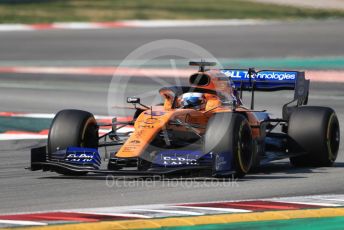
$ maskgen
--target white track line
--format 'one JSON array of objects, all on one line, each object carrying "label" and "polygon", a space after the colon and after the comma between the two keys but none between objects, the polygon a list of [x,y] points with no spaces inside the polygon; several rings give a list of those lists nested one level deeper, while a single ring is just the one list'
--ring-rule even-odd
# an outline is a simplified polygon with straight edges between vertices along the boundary
[{"label": "white track line", "polygon": [[139,218],[152,218],[152,217],[144,215],[137,214],[125,213],[115,213],[99,212],[96,211],[92,212],[86,212],[88,211],[84,212],[83,211],[79,212],[76,213],[86,214],[97,215],[116,216],[122,217]]},{"label": "white track line", "polygon": [[[42,139],[46,139],[49,137],[45,134],[27,133],[24,130],[23,133],[0,133],[0,141],[11,140],[25,140]],[[53,119],[55,115],[56,114],[44,113],[26,113],[6,112],[0,112],[0,117],[10,117],[27,118],[48,119]],[[134,130],[134,128],[130,126],[131,127],[124,127],[116,131],[119,133],[125,133],[130,132]],[[114,117],[109,116],[99,115],[95,115],[96,120],[110,120]],[[108,133],[112,129],[100,129],[98,133],[103,134]]]},{"label": "white track line", "polygon": [[47,139],[47,135],[33,134],[0,134],[0,141],[7,140],[24,140],[41,139]]},{"label": "white track line", "polygon": [[270,24],[276,23],[276,21],[261,20],[249,19],[227,19],[223,20],[130,20],[124,21],[102,22],[98,23],[78,22],[61,23],[41,24],[0,24],[0,32],[13,31],[29,31],[52,30],[69,30],[92,29],[104,29],[127,28],[158,28],[181,27],[189,27],[222,26],[248,26]]},{"label": "white track line", "polygon": [[325,198],[322,200],[329,201],[342,202],[344,202],[344,199],[337,199],[329,198]]},{"label": "white track line", "polygon": [[185,208],[190,209],[203,210],[216,211],[221,212],[238,213],[242,213],[253,212],[250,210],[239,209],[229,208],[219,208],[205,207],[189,206],[168,206],[170,207]]},{"label": "white track line", "polygon": [[[14,134],[9,133],[5,133],[1,134],[0,132],[0,141],[9,140],[23,140],[42,139],[47,139],[48,137],[48,135],[42,134],[32,134],[12,133]],[[133,128],[122,128],[117,131],[119,133],[125,133],[133,131]],[[103,129],[99,130],[99,134],[103,134],[107,133],[112,130],[101,130]]]},{"label": "white track line", "polygon": [[183,211],[175,210],[168,210],[156,209],[152,209],[136,208],[131,210],[138,211],[150,212],[163,213],[178,214],[185,215],[204,215],[204,213],[196,212]]},{"label": "white track line", "polygon": [[276,201],[289,203],[293,204],[310,205],[320,206],[329,207],[338,207],[342,206],[342,205],[330,203],[323,203],[315,202],[299,201],[301,202],[297,201],[284,201],[274,200],[270,200],[272,201]]},{"label": "white track line", "polygon": [[0,30],[1,32],[8,31],[34,31],[34,28],[28,27],[27,25],[19,24],[0,24]]},{"label": "white track line", "polygon": [[227,20],[142,20],[124,21],[123,23],[128,26],[134,27],[149,28],[174,27],[193,27],[198,26],[196,27],[213,26],[239,26],[250,25],[267,24],[271,24],[274,22],[269,21],[249,19],[229,19]]},{"label": "white track line", "polygon": [[316,195],[312,196],[308,196],[290,197],[275,198],[269,199],[265,199],[263,200],[271,201],[284,202],[291,203],[315,205],[324,206],[334,207],[343,206],[344,204],[344,195]]},{"label": "white track line", "polygon": [[0,224],[4,224],[19,225],[30,225],[39,226],[43,226],[47,225],[47,223],[37,222],[31,221],[27,221],[11,220],[0,220]]},{"label": "white track line", "polygon": [[[29,113],[5,112],[0,112],[0,116],[7,117],[19,117],[32,118],[36,118],[53,119],[55,116],[55,114],[51,113]],[[93,116],[97,119],[111,119],[114,117],[102,115],[95,115]]]},{"label": "white track line", "polygon": [[[6,67],[0,66],[0,73],[21,73],[25,74],[29,73],[46,74],[45,77],[56,76],[51,74],[60,74],[64,75],[68,74],[73,75],[92,75],[96,77],[111,77],[115,75],[118,76],[125,76],[132,77],[130,76],[143,77],[151,77],[156,76],[159,78],[170,78],[174,75],[180,76],[183,78],[188,78],[190,74],[194,73],[194,70],[190,69],[181,69],[173,70],[172,74],[171,69],[167,68],[143,68],[117,67],[52,67],[30,66],[32,67],[24,66],[12,66]],[[306,70],[306,79],[309,79],[313,82],[344,82],[344,70]],[[8,77],[5,75],[1,77],[3,78]]]}]

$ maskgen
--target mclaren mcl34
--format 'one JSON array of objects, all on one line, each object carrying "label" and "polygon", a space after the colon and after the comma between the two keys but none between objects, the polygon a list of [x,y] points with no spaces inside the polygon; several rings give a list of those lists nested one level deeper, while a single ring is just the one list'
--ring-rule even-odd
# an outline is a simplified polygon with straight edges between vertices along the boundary
[{"label": "mclaren mcl34", "polygon": [[[190,65],[198,66],[199,70],[190,76],[188,86],[174,86],[161,88],[159,92],[163,100],[163,104],[156,106],[146,106],[136,97],[130,97],[126,99],[137,111],[130,122],[117,122],[115,117],[109,124],[97,123],[92,113],[79,110],[63,110],[57,113],[50,127],[47,145],[31,150],[31,170],[53,171],[65,175],[83,175],[90,173],[121,175],[205,175],[217,177],[242,177],[252,169],[275,160],[289,158],[292,165],[296,167],[313,166],[311,167],[331,166],[335,161],[338,153],[340,138],[339,123],[335,112],[331,107],[307,106],[310,80],[305,79],[305,72],[291,71],[240,69],[215,69],[213,62],[190,62]],[[269,91],[290,90],[294,92],[293,100],[282,106],[282,117],[273,117],[266,111],[254,110],[255,91]],[[244,91],[250,91],[251,103],[247,108],[243,103],[242,96]],[[99,127],[108,126],[110,131],[103,136],[98,135]],[[132,126],[133,130],[124,134],[117,131],[125,126]],[[100,152],[113,148],[106,160],[102,159]]]}]

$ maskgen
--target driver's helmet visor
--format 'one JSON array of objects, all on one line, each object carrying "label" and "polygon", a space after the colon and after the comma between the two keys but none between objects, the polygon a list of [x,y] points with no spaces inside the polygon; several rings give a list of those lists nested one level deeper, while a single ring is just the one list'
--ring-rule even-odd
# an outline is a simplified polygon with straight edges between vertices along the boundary
[{"label": "driver's helmet visor", "polygon": [[181,103],[182,107],[186,108],[190,108],[198,106],[203,104],[204,102],[203,96],[202,93],[185,93],[182,97]]}]

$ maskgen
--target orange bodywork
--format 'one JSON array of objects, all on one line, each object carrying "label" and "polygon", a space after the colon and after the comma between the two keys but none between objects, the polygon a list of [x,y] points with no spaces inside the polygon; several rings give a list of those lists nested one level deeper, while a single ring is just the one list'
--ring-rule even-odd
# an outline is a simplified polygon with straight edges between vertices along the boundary
[{"label": "orange bodywork", "polygon": [[[153,107],[152,110],[144,110],[136,120],[134,126],[135,130],[119,150],[116,154],[116,157],[123,158],[140,157],[146,148],[154,139],[157,135],[165,130],[176,129],[187,132],[188,128],[182,125],[178,126],[170,123],[176,121],[180,121],[187,124],[197,125],[200,127],[194,129],[202,136],[205,132],[205,128],[210,117],[216,113],[227,112],[233,112],[233,107],[224,104],[217,95],[205,93],[206,104],[204,109],[198,110],[194,109],[176,108],[172,106],[178,102],[178,100],[174,101],[175,97],[172,92],[165,90],[160,90],[160,94],[164,99],[164,105]],[[234,90],[231,85],[229,79],[222,73],[218,70],[211,70],[204,72],[198,72],[190,76],[190,85],[196,88],[200,88],[209,90],[213,90],[229,97],[234,97]],[[261,136],[259,127],[260,122],[253,112],[238,103],[235,107],[235,112],[243,113],[247,118],[252,130],[252,137],[257,138]],[[203,81],[208,80],[200,85],[195,82],[198,76],[203,77]]]}]

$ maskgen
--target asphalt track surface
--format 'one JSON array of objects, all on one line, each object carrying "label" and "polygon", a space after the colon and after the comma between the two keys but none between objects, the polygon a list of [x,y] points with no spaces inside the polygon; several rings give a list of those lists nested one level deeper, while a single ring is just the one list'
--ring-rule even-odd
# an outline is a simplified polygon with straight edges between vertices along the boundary
[{"label": "asphalt track surface", "polygon": [[300,57],[325,56],[334,56],[343,55],[344,51],[343,41],[344,37],[344,28],[343,21],[332,20],[323,22],[310,20],[305,22],[291,22],[281,23],[277,22],[265,25],[216,27],[174,28],[127,28],[111,30],[95,30],[51,31],[29,32],[28,31],[0,33],[1,47],[0,60],[4,61],[57,60],[69,62],[77,60],[102,60],[123,59],[135,49],[149,42],[160,39],[182,39],[202,46],[217,57],[232,58],[277,57],[295,56]]},{"label": "asphalt track surface", "polygon": [[[29,161],[29,149],[44,144],[44,141],[5,141],[0,143],[0,213],[37,211],[76,208],[82,208],[161,203],[172,203],[267,198],[279,196],[344,193],[344,180],[342,176],[344,168],[343,141],[337,162],[333,168],[309,168],[295,169],[285,160],[269,165],[239,181],[211,181],[203,178],[192,180],[133,180],[133,178],[119,178],[107,180],[105,176],[68,177],[60,176],[54,173],[25,171]],[[344,54],[343,41],[344,36],[343,23],[333,22],[307,22],[303,24],[291,23],[269,26],[216,28],[144,29],[128,29],[89,31],[57,31],[0,33],[0,59],[13,61],[34,60],[70,60],[121,59],[132,50],[145,43],[159,38],[179,38],[194,42],[206,48],[216,56],[223,57],[246,57],[259,56],[261,52],[270,57],[293,56],[335,56]],[[107,89],[110,82],[109,78],[89,76],[54,76],[18,74],[6,75],[1,74],[0,79],[0,107],[2,111],[41,112],[54,112],[66,108],[80,108],[99,114],[107,114]],[[344,84],[327,84],[313,83],[311,87],[309,104],[330,106],[336,110],[341,126],[341,132],[343,135],[344,107]],[[291,98],[287,91],[279,93],[257,95],[257,109],[267,109],[276,115],[280,114],[281,104]],[[134,77],[126,94],[145,92],[149,90],[157,90],[160,86],[153,81]],[[173,79],[167,82],[173,84]]]}]

